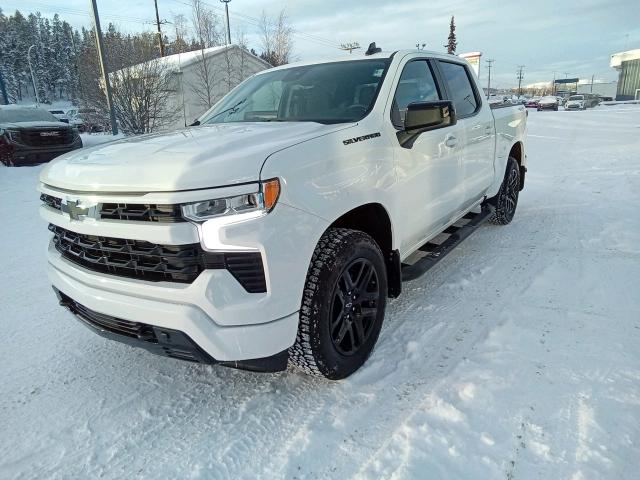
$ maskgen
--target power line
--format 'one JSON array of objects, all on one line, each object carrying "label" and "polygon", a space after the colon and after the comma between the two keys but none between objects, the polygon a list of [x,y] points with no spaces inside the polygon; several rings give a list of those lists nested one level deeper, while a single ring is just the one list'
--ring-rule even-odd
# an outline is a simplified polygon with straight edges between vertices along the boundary
[{"label": "power line", "polygon": [[[315,35],[300,31],[293,28],[292,35],[299,38],[299,39],[308,41],[328,47],[339,49],[340,45],[334,41]],[[262,21],[258,18],[232,11],[229,16],[235,17],[238,21],[260,28]],[[202,4],[206,5],[215,10],[222,12],[223,8],[204,1],[203,0]],[[190,7],[192,4],[179,0],[170,0],[176,3]]]},{"label": "power line", "polygon": [[[80,9],[68,7],[61,7],[55,4],[51,4],[43,2],[39,2],[28,0],[25,3],[33,5],[37,8],[43,8],[48,9],[56,13],[60,13],[87,17],[91,18],[92,16],[90,12]],[[139,17],[135,17],[113,14],[102,14],[102,18],[108,18],[119,22],[128,23],[144,24],[148,22],[148,19],[144,19]],[[15,7],[17,11],[19,7]],[[21,1],[21,6],[23,6]]]}]

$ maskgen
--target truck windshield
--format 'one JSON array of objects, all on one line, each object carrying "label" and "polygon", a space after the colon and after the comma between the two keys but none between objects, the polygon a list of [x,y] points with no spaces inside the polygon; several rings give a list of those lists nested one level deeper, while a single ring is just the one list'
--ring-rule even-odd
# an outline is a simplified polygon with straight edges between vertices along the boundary
[{"label": "truck windshield", "polygon": [[272,121],[295,122],[306,121],[326,124],[352,122],[362,119],[372,108],[389,63],[389,59],[370,59],[310,65],[278,70],[259,74],[249,79],[228,95],[217,105],[200,119],[201,124],[236,122],[267,122]]},{"label": "truck windshield", "polygon": [[4,109],[0,109],[0,123],[7,122],[20,122],[43,121],[59,122],[59,119],[52,115],[52,114],[45,110],[34,108],[8,108]]}]

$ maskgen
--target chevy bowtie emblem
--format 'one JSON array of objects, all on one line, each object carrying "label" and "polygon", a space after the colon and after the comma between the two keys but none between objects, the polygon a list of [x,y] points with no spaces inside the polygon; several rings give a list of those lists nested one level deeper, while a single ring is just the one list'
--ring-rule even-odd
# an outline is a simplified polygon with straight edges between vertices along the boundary
[{"label": "chevy bowtie emblem", "polygon": [[95,208],[95,206],[91,207],[86,207],[80,206],[80,202],[76,200],[65,200],[63,199],[61,203],[61,208],[62,212],[67,213],[72,220],[78,220],[82,217],[89,216]]}]

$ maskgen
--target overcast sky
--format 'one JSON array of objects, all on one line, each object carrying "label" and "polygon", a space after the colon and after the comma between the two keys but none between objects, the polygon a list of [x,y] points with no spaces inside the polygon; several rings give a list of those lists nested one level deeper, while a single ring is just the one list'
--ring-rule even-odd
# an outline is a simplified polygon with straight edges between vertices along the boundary
[{"label": "overcast sky", "polygon": [[[609,54],[627,49],[640,48],[640,0],[540,0],[530,1],[446,0],[309,0],[232,0],[230,4],[232,36],[237,29],[243,29],[251,46],[260,49],[256,24],[263,9],[269,15],[275,15],[285,7],[296,33],[294,56],[302,60],[343,55],[337,48],[341,43],[357,41],[365,48],[373,40],[385,50],[414,48],[417,43],[426,43],[428,50],[442,51],[447,40],[450,16],[455,14],[458,42],[458,52],[483,51],[481,78],[486,80],[485,59],[495,59],[491,83],[502,88],[516,84],[517,65],[525,65],[525,83],[551,80],[553,75],[586,78],[595,75],[597,79],[612,80],[617,78],[616,72],[609,67]],[[154,19],[153,0],[98,0],[103,26],[112,21],[127,31],[149,30],[156,28],[150,23]],[[76,26],[90,25],[89,0],[2,0],[2,8],[6,14],[18,8],[23,12],[38,11],[46,15],[57,13]],[[171,20],[173,14],[183,13],[190,19],[189,0],[158,0],[161,19]],[[224,6],[217,0],[205,0],[221,15]],[[353,53],[361,56],[362,50]]]}]

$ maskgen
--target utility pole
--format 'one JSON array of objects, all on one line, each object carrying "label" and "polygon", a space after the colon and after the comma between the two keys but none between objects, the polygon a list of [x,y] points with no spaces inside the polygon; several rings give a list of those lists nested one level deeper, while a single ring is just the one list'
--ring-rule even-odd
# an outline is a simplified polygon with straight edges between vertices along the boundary
[{"label": "utility pole", "polygon": [[591,82],[591,87],[590,92],[593,93],[593,92],[594,76],[596,75],[592,75]]},{"label": "utility pole", "polygon": [[556,95],[556,81],[555,83],[556,77],[556,73],[554,70],[553,75],[552,91],[554,96]]},{"label": "utility pole", "polygon": [[157,0],[154,0],[156,19],[156,23],[158,35],[158,39],[161,58],[165,56],[165,51],[162,34],[161,29],[161,24],[160,20],[159,15]]},{"label": "utility pole", "polygon": [[491,80],[491,73],[492,63],[496,60],[492,59],[488,59],[486,60],[488,72],[488,81],[487,96],[487,100],[490,96]]},{"label": "utility pole", "polygon": [[118,131],[114,107],[113,104],[110,82],[106,65],[104,47],[96,0],[91,0],[92,12],[94,20],[94,25],[96,40],[96,44],[99,57],[100,65],[104,83],[105,83],[105,89],[107,104],[110,114],[110,120],[113,135],[117,135]]},{"label": "utility pole", "polygon": [[359,49],[361,48],[358,42],[351,42],[347,43],[343,43],[339,48],[341,50],[347,51],[351,54],[353,50]]},{"label": "utility pole", "polygon": [[39,98],[37,90],[35,78],[32,66],[31,59],[31,51],[35,46],[36,45],[31,45],[28,50],[27,56],[32,80],[32,84],[34,91],[34,92],[36,99],[36,105],[40,106],[39,105]]},{"label": "utility pole", "polygon": [[517,73],[518,85],[518,94],[520,97],[522,93],[521,86],[524,75],[523,71],[525,67],[525,65],[520,65],[519,64]]},{"label": "utility pole", "polygon": [[226,21],[227,29],[228,44],[230,45],[231,43],[230,25],[229,20],[229,16],[228,3],[232,0],[220,0],[221,2],[225,4]]}]

